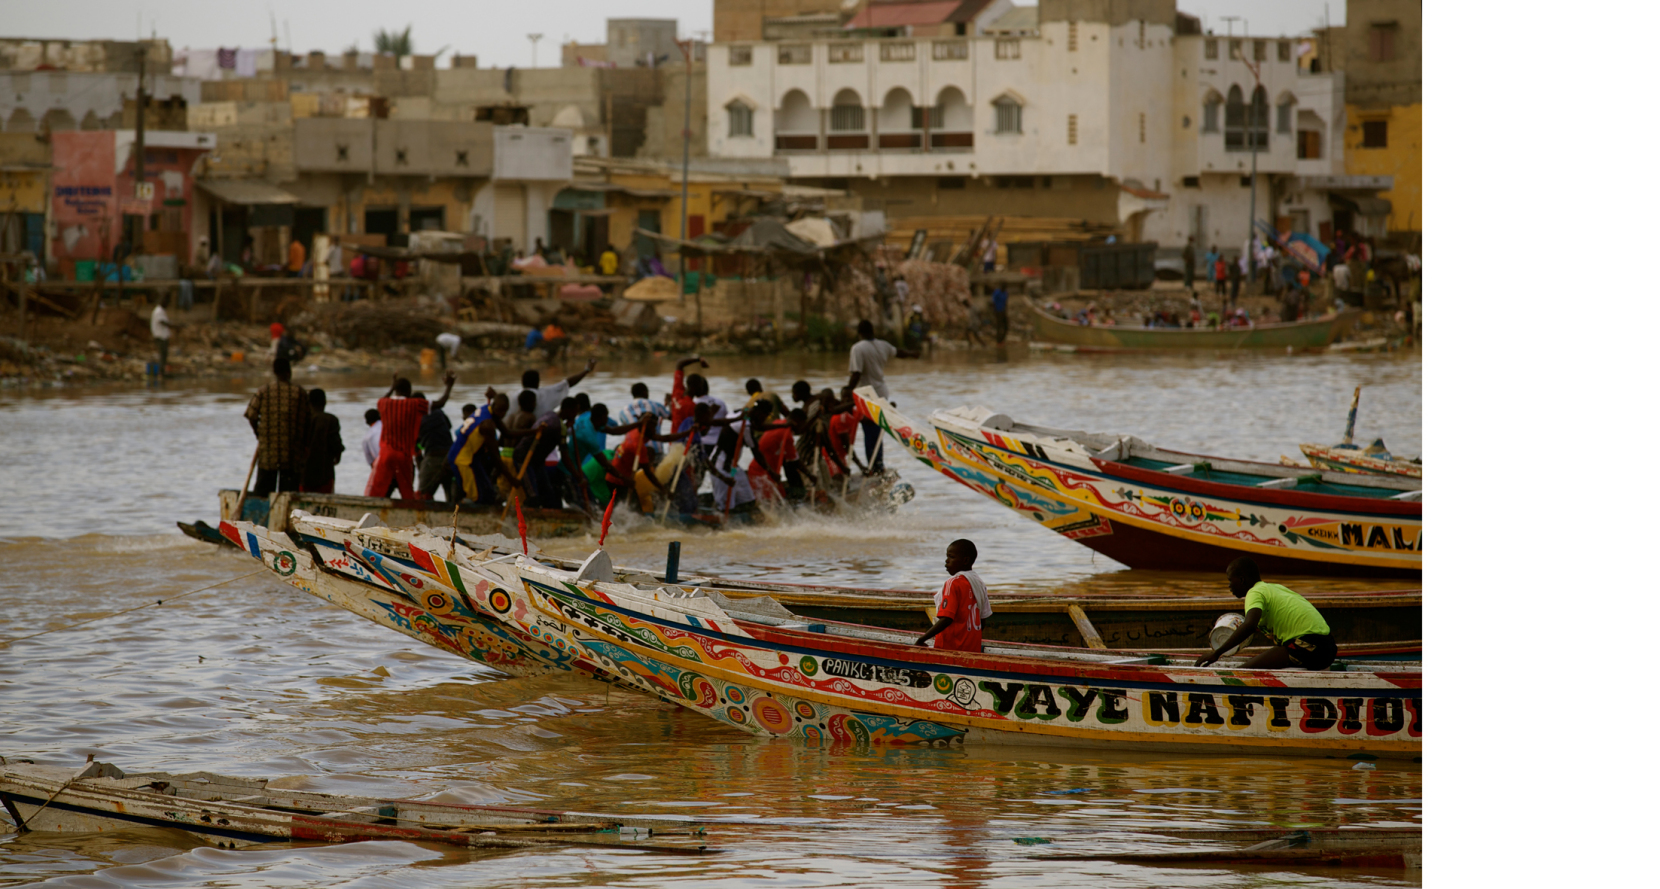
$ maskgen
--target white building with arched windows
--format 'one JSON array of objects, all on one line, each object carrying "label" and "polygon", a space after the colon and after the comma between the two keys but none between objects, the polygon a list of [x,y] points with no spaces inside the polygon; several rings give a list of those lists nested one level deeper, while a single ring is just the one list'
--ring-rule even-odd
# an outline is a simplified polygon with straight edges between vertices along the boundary
[{"label": "white building with arched windows", "polygon": [[[1344,182],[1342,158],[1342,87],[1337,75],[1300,73],[1295,39],[1207,35],[1170,0],[1040,0],[1035,9],[980,2],[911,4],[892,0],[881,4],[889,27],[870,27],[869,15],[811,30],[762,29],[762,39],[718,42],[708,49],[708,153],[715,158],[785,158],[794,181],[849,189],[891,217],[984,214],[1074,217],[1120,227],[1125,237],[1179,247],[1186,239],[1236,250],[1246,239],[1254,191],[1258,220],[1290,219],[1293,227],[1318,234],[1333,223],[1331,188],[1374,195],[1379,182]],[[957,17],[934,26],[892,25],[906,6],[942,10]],[[1250,179],[1254,150],[1257,179]]]}]

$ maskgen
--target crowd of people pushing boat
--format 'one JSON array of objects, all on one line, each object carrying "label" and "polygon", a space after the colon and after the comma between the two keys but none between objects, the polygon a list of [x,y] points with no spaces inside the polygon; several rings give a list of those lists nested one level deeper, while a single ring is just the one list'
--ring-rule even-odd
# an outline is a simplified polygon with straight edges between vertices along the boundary
[{"label": "crowd of people pushing boat", "polygon": [[[514,395],[487,386],[481,404],[463,404],[460,424],[454,428],[445,412],[458,378],[446,371],[442,395],[432,400],[399,374],[365,417],[364,455],[372,470],[364,496],[432,501],[441,492],[449,503],[580,509],[593,513],[622,507],[682,521],[718,520],[755,511],[766,502],[828,504],[838,491],[845,496],[856,470],[865,478],[882,475],[881,430],[851,393],[865,385],[887,400],[886,365],[893,357],[914,358],[919,354],[876,338],[871,321],[861,321],[849,358],[849,378],[839,392],[797,380],[786,399],[756,378],[745,382],[745,402],[733,410],[696,370],[710,367],[699,354],[677,361],[670,391],[658,402],[643,381],[631,386],[632,400],[615,412],[576,390],[597,365],[592,359],[576,374],[544,385],[538,370],[526,370]],[[273,380],[254,393],[245,414],[258,440],[254,497],[285,491],[334,494],[334,471],[345,451],[338,418],[327,412],[327,393],[294,385],[289,359],[280,353],[273,361]],[[1264,583],[1253,561],[1243,557],[1228,567],[1229,591],[1246,602],[1246,618],[1233,635],[1198,663],[1207,664],[1260,632],[1276,644],[1244,665],[1259,668],[1294,666],[1325,670],[1337,655],[1328,624],[1306,599],[1284,586]],[[935,599],[935,622],[916,644],[980,652],[982,623],[992,612],[985,584],[973,569],[978,554],[973,542],[962,538],[946,547],[946,580]],[[853,446],[863,432],[863,458]],[[705,479],[711,490],[699,498]]]}]

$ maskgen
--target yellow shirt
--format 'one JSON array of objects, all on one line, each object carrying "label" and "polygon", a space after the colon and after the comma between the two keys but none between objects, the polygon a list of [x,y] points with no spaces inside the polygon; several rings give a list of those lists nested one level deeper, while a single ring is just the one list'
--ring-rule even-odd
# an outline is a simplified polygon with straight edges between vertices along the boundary
[{"label": "yellow shirt", "polygon": [[600,258],[600,266],[602,274],[608,275],[612,275],[616,274],[619,260],[617,254],[611,251],[605,251]]}]

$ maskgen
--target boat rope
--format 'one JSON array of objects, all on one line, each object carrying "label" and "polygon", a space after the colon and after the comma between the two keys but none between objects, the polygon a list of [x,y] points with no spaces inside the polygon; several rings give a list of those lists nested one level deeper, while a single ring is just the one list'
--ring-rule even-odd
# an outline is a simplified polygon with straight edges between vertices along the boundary
[{"label": "boat rope", "polygon": [[0,647],[8,646],[14,643],[53,633],[64,631],[109,618],[126,614],[146,608],[158,606],[171,601],[218,587],[242,579],[261,574],[263,570],[258,570],[231,578],[200,588],[161,599],[131,608],[103,615],[69,625],[11,639],[0,640]]}]

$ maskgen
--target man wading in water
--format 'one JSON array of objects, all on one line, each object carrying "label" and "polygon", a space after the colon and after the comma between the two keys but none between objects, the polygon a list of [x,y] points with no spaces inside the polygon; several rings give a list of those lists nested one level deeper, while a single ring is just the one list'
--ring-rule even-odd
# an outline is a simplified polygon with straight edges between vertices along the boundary
[{"label": "man wading in water", "polygon": [[1329,626],[1317,609],[1302,596],[1283,586],[1262,581],[1258,567],[1248,556],[1233,560],[1226,570],[1230,592],[1237,598],[1244,598],[1245,620],[1221,646],[1196,661],[1194,666],[1201,667],[1214,663],[1223,653],[1245,643],[1259,629],[1276,646],[1254,657],[1241,666],[1248,669],[1278,669],[1294,666],[1315,670],[1326,670],[1336,657],[1336,646],[1331,638]]}]

